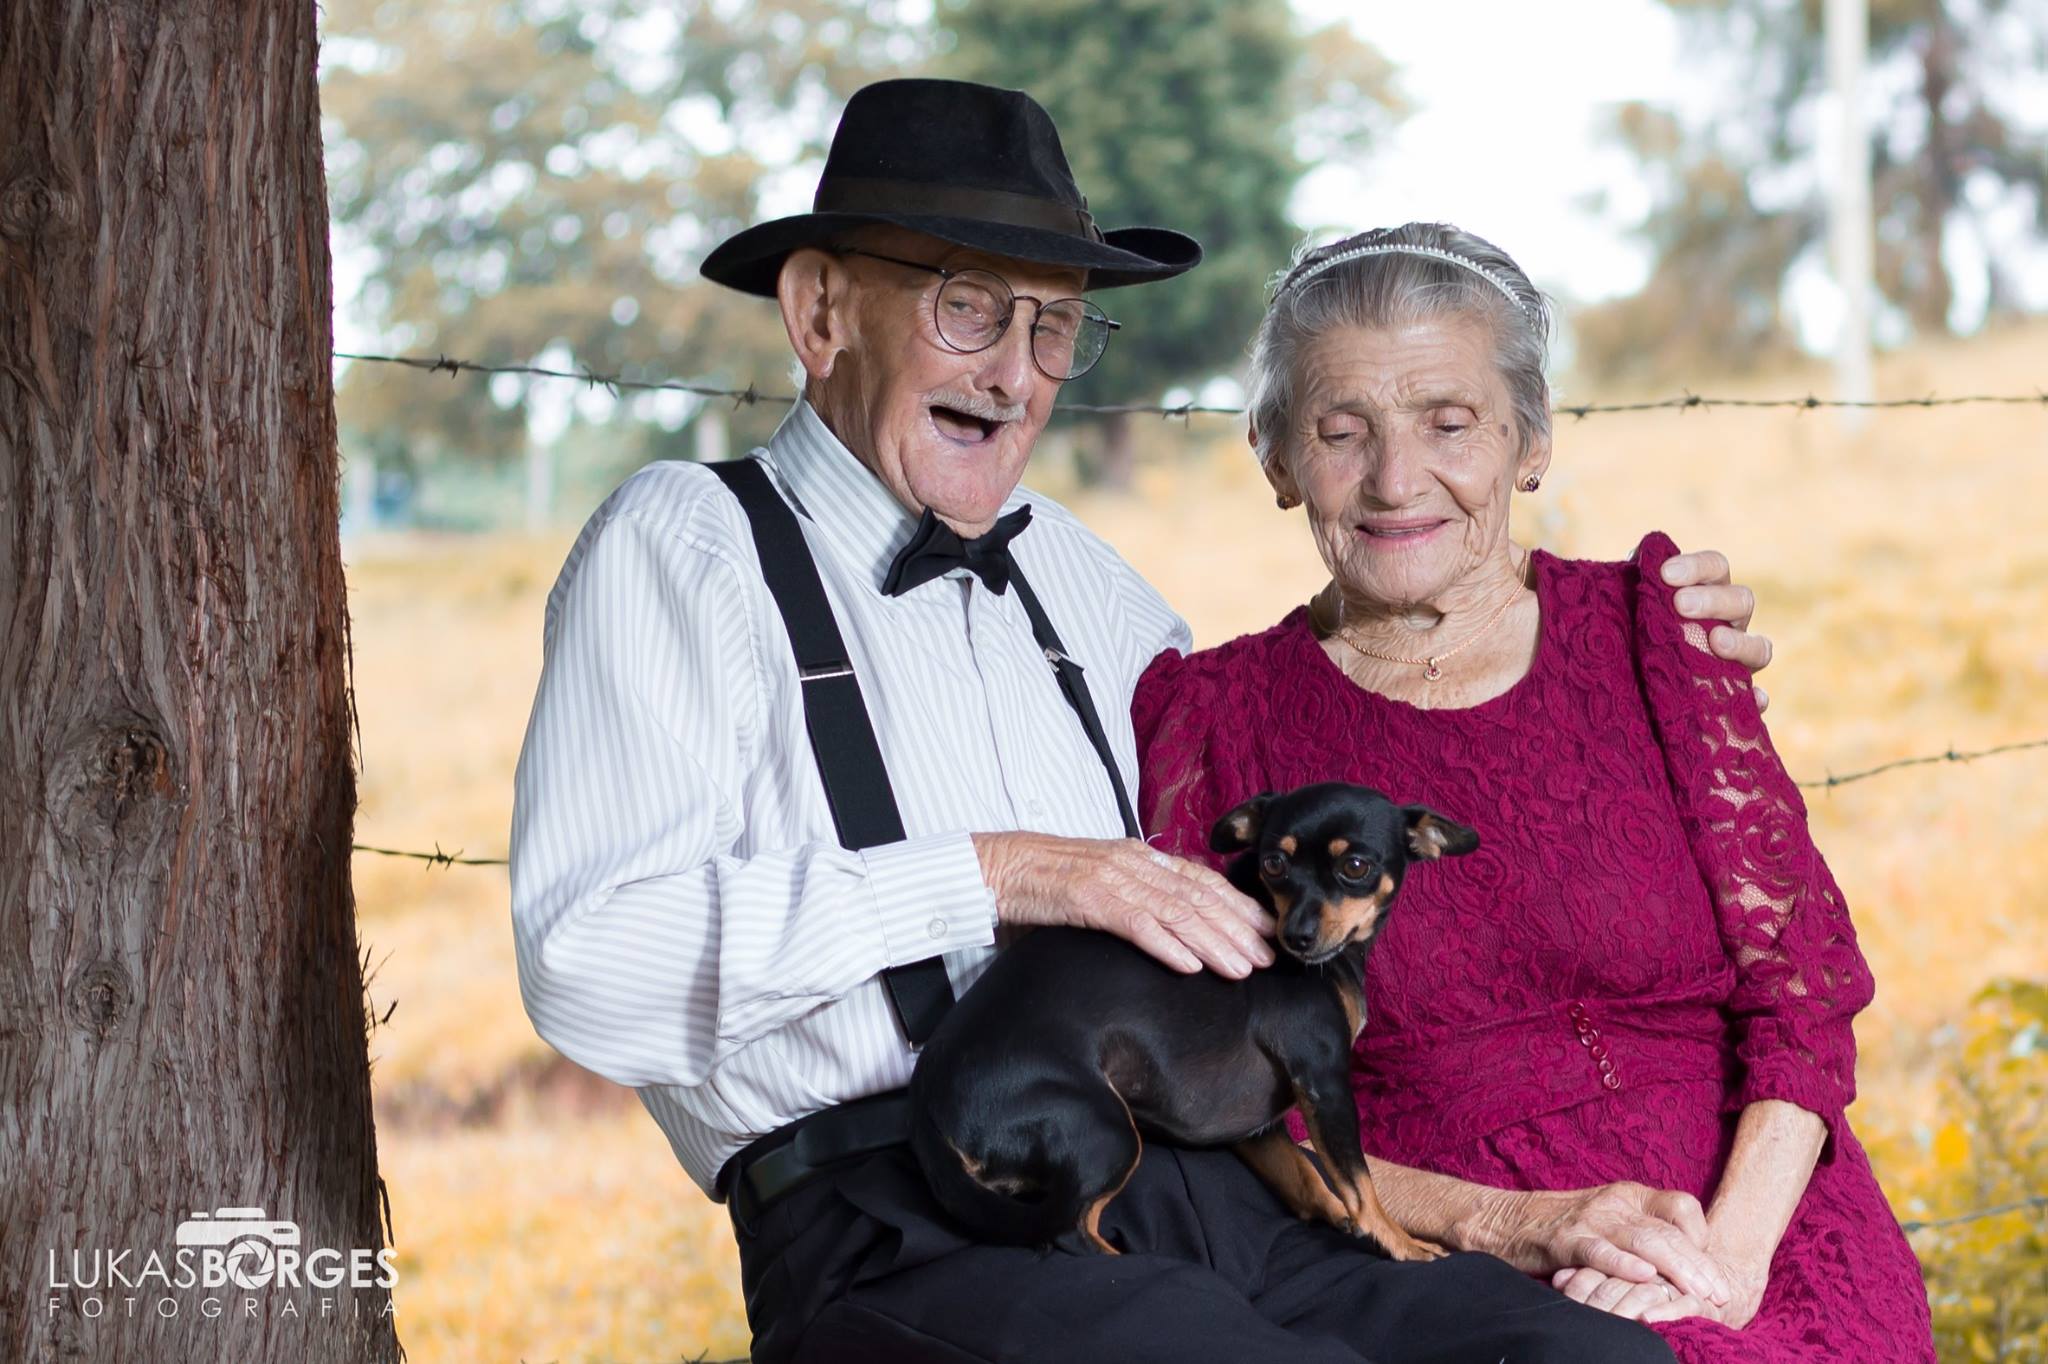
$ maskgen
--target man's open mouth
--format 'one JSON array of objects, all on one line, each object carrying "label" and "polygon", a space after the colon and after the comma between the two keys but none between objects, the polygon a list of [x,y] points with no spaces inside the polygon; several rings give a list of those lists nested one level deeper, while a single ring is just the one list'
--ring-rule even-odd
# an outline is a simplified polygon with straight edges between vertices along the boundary
[{"label": "man's open mouth", "polygon": [[956,443],[966,445],[980,445],[991,441],[1004,422],[984,418],[942,405],[933,405],[929,410],[933,425],[942,436]]}]

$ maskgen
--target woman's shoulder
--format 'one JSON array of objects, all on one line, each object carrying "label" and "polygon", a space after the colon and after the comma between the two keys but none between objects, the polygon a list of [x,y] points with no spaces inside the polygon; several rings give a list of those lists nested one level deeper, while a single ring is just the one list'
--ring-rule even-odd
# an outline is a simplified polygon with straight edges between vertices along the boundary
[{"label": "woman's shoulder", "polygon": [[1590,607],[1597,604],[1612,630],[1588,629],[1589,620],[1572,621],[1575,651],[1584,652],[1581,642],[1598,637],[1607,647],[1597,651],[1616,659],[1630,657],[1653,714],[1670,715],[1705,704],[1720,704],[1729,697],[1749,697],[1749,674],[1741,664],[1721,658],[1710,650],[1710,628],[1726,622],[1681,616],[1676,603],[1677,588],[1664,582],[1664,563],[1680,551],[1669,534],[1653,530],[1643,535],[1629,559],[1618,561],[1558,560],[1559,600],[1575,594]]},{"label": "woman's shoulder", "polygon": [[1290,656],[1308,630],[1306,606],[1298,606],[1272,626],[1184,654],[1171,650],[1161,652],[1145,670],[1138,681],[1134,710],[1140,718],[1141,732],[1170,712],[1185,718],[1192,713],[1228,711],[1239,716],[1257,707],[1260,698],[1271,690],[1272,684],[1293,666]]},{"label": "woman's shoulder", "polygon": [[1644,588],[1659,590],[1667,600],[1672,590],[1662,584],[1661,565],[1679,550],[1669,535],[1659,529],[1646,532],[1628,557],[1620,560],[1569,558],[1543,551],[1551,561],[1553,595],[1564,608],[1595,611],[1625,621],[1635,617]]},{"label": "woman's shoulder", "polygon": [[1280,658],[1299,645],[1302,635],[1309,630],[1307,606],[1297,606],[1268,628],[1239,635],[1229,641],[1181,654],[1170,650],[1159,655],[1147,670],[1139,685],[1195,691],[1225,686],[1248,676],[1268,676]]}]

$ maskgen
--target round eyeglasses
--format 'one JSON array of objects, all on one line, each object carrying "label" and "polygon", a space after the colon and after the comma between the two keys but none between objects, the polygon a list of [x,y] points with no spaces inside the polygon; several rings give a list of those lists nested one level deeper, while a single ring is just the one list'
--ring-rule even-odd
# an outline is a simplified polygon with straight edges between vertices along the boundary
[{"label": "round eyeglasses", "polygon": [[1030,347],[1034,365],[1048,377],[1060,382],[1079,377],[1098,363],[1117,324],[1092,302],[1075,296],[1047,301],[1015,293],[1001,276],[983,269],[953,270],[855,248],[843,248],[838,254],[863,256],[941,276],[941,284],[934,297],[933,323],[941,340],[956,352],[972,354],[993,347],[1007,332],[1019,302],[1031,302],[1038,310],[1030,331]]}]

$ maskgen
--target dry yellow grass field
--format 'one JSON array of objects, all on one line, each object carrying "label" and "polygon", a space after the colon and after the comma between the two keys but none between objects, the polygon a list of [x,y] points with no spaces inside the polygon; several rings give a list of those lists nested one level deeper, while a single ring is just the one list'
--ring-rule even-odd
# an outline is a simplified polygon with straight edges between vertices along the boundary
[{"label": "dry yellow grass field", "polygon": [[[1647,528],[1726,551],[1763,601],[1756,624],[1776,639],[1779,659],[1766,674],[1774,739],[1795,775],[1808,778],[1953,746],[1967,750],[2048,732],[2048,410],[2037,405],[1894,411],[1847,435],[1831,413],[1709,411],[1598,417],[1560,424],[1554,468],[1517,532],[1564,555],[1623,557]],[[632,1096],[551,1063],[518,1002],[502,868],[450,868],[358,854],[355,886],[377,1010],[397,1007],[372,1036],[381,1151],[400,1253],[399,1328],[413,1360],[655,1360],[744,1354],[746,1332],[724,1212],[697,1194]],[[1961,764],[1912,768],[1809,796],[1816,834],[1848,896],[1880,989],[1859,1023],[1861,1098],[1852,1113],[1903,1216],[1959,1209],[1920,1206],[1940,1146],[1939,1040],[1986,981],[2004,974],[2047,979],[2048,751]],[[542,603],[571,536],[370,539],[347,551],[364,758],[358,838],[368,844],[502,855],[509,821],[511,778],[538,670]],[[1135,496],[1067,499],[1185,612],[1203,644],[1269,623],[1322,580],[1300,521],[1277,512],[1229,418],[1148,428],[1148,458]],[[1880,365],[1881,393],[2036,392],[2048,379],[2048,328],[2036,326],[1895,355]],[[1713,386],[1713,392],[1775,396],[1827,390],[1819,369]]]}]

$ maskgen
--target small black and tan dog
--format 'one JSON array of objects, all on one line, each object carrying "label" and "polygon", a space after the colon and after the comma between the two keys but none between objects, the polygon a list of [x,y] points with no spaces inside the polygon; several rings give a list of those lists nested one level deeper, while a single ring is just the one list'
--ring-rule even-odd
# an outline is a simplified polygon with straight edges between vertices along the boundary
[{"label": "small black and tan dog", "polygon": [[[1443,1251],[1407,1235],[1381,1209],[1362,1152],[1348,1069],[1349,1050],[1365,1020],[1362,967],[1411,860],[1469,853],[1479,845],[1474,831],[1419,805],[1399,806],[1369,787],[1326,782],[1255,798],[1223,815],[1211,832],[1212,849],[1236,853],[1228,879],[1276,915],[1277,962],[1238,981],[1210,972],[1180,974],[1116,936],[1084,929],[1038,928],[1001,953],[948,1015],[921,1054],[912,1080],[913,1148],[940,1205],[983,1241],[1116,1252],[1099,1231],[1100,1214],[1138,1166],[1143,1134],[1184,1146],[1232,1146],[1297,1212],[1372,1238],[1394,1259],[1433,1259]],[[1329,1179],[1325,1180],[1278,1119],[1298,1105]]]}]

